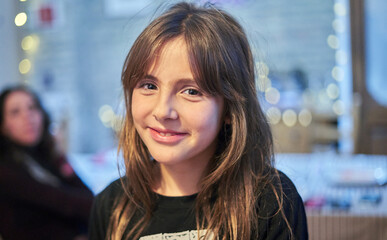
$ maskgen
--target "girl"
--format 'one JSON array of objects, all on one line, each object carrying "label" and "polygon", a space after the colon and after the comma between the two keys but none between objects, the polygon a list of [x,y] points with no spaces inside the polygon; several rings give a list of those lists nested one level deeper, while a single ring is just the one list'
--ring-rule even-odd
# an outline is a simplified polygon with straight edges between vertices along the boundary
[{"label": "girl", "polygon": [[87,225],[93,199],[93,194],[75,174],[63,154],[58,153],[53,137],[49,131],[50,120],[35,94],[25,87],[18,86],[5,89],[0,95],[0,216],[0,235],[5,239],[16,239],[20,240],[27,239],[85,239],[87,235]]},{"label": "girl", "polygon": [[113,183],[98,196],[94,205],[90,225],[90,239],[97,239],[265,239],[307,239],[306,219],[302,201],[291,181],[282,173],[273,168],[273,144],[269,126],[257,100],[255,85],[254,60],[245,34],[241,26],[228,14],[212,7],[200,7],[187,3],[178,3],[152,22],[137,38],[126,59],[123,70],[122,81],[125,94],[127,112],[120,141],[125,160],[126,176]]}]

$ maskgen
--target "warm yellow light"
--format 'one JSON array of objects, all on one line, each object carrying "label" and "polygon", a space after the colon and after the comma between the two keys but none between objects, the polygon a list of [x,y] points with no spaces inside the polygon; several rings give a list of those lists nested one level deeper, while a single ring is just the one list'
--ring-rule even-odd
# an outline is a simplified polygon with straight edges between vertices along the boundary
[{"label": "warm yellow light", "polygon": [[338,20],[340,19],[336,19],[332,22],[332,26],[334,30],[338,33],[343,33],[345,30],[345,26],[343,22],[344,21]]},{"label": "warm yellow light", "polygon": [[274,125],[279,123],[281,119],[281,112],[278,108],[274,107],[270,107],[266,112],[267,117],[270,123]]},{"label": "warm yellow light", "polygon": [[267,77],[269,73],[269,68],[266,63],[262,62],[257,62],[256,64],[257,74],[258,76],[262,76]]},{"label": "warm yellow light", "polygon": [[345,16],[347,14],[347,10],[345,6],[341,3],[335,3],[334,6],[334,11],[337,16]]},{"label": "warm yellow light", "polygon": [[311,112],[307,109],[302,109],[299,114],[298,117],[298,119],[301,125],[305,127],[309,126],[311,124],[312,120],[312,116]]},{"label": "warm yellow light", "polygon": [[289,109],[285,111],[284,112],[282,116],[282,119],[285,125],[289,127],[291,127],[295,125],[297,121],[297,115],[294,110]]},{"label": "warm yellow light", "polygon": [[338,49],[339,47],[339,42],[338,38],[334,35],[329,35],[327,39],[327,42],[329,46],[333,49]]},{"label": "warm yellow light", "polygon": [[269,72],[269,68],[266,63],[262,62],[256,62],[257,77],[256,82],[257,89],[262,92],[263,92],[267,91],[265,90],[271,87],[271,82],[269,78],[268,77]]},{"label": "warm yellow light", "polygon": [[20,2],[26,2],[28,0],[20,0]]},{"label": "warm yellow light", "polygon": [[346,52],[342,50],[338,50],[335,55],[336,61],[337,63],[343,65],[347,64],[348,60]]},{"label": "warm yellow light", "polygon": [[339,87],[336,84],[332,83],[330,84],[329,84],[326,90],[327,94],[327,96],[331,99],[335,99],[339,97],[340,91]]},{"label": "warm yellow light", "polygon": [[114,122],[115,114],[111,106],[107,105],[104,105],[100,107],[99,112],[99,117],[102,123],[107,127],[112,127]]},{"label": "warm yellow light", "polygon": [[337,81],[342,81],[343,79],[344,73],[342,69],[340,67],[336,66],[332,69],[332,72],[331,73],[333,78]]},{"label": "warm yellow light", "polygon": [[273,105],[278,103],[280,99],[280,92],[275,88],[272,87],[268,88],[265,92],[265,98],[268,103],[273,104]]},{"label": "warm yellow light", "polygon": [[31,52],[36,51],[37,48],[39,44],[39,37],[35,35],[28,35],[22,39],[21,46],[23,50]]},{"label": "warm yellow light", "polygon": [[271,80],[266,76],[259,76],[256,83],[257,87],[259,91],[264,92],[269,88],[271,87]]},{"label": "warm yellow light", "polygon": [[338,100],[332,105],[332,109],[335,114],[339,115],[343,115],[344,113],[344,104],[342,100]]},{"label": "warm yellow light", "polygon": [[26,59],[23,59],[19,64],[19,70],[21,74],[26,74],[30,71],[31,67],[31,63],[30,60]]},{"label": "warm yellow light", "polygon": [[330,104],[330,100],[326,93],[326,90],[322,89],[319,91],[318,98],[320,103],[324,105]]},{"label": "warm yellow light", "polygon": [[24,12],[20,12],[22,13],[17,14],[15,18],[15,22],[14,20],[16,26],[22,26],[26,23],[27,19],[27,14]]}]

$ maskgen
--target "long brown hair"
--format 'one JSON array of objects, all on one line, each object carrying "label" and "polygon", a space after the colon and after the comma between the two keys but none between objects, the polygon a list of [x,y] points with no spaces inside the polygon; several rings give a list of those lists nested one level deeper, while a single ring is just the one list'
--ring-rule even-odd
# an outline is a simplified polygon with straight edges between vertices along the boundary
[{"label": "long brown hair", "polygon": [[[278,175],[272,166],[273,156],[273,143],[270,128],[257,99],[255,83],[255,66],[253,56],[244,30],[234,18],[227,13],[210,5],[198,7],[193,4],[183,2],[176,4],[147,26],[134,43],[127,57],[123,68],[122,79],[127,113],[120,139],[120,146],[125,160],[126,174],[126,181],[122,181],[125,192],[117,202],[110,220],[108,232],[110,239],[137,239],[151,218],[155,203],[155,194],[152,190],[156,180],[154,172],[155,164],[134,126],[131,111],[131,101],[133,89],[137,82],[146,75],[155,58],[166,43],[181,36],[187,44],[192,73],[200,88],[207,93],[223,97],[225,104],[225,115],[230,121],[219,133],[218,148],[209,165],[208,173],[199,183],[200,190],[196,199],[196,218],[198,229],[210,229],[215,236],[219,235],[223,239],[249,239],[256,236],[259,216],[257,209],[257,200],[264,189],[272,189],[279,205],[278,214],[282,214],[282,191],[278,179]],[[139,222],[132,223],[127,236],[122,236],[128,224],[137,213],[141,215]]]}]

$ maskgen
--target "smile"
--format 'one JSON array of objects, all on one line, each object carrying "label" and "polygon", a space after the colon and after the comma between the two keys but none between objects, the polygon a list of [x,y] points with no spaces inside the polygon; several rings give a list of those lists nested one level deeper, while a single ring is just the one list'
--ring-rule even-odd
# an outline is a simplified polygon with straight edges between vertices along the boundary
[{"label": "smile", "polygon": [[187,133],[183,133],[170,130],[161,130],[152,128],[148,128],[151,136],[154,141],[165,144],[174,144],[179,142],[183,139],[188,135]]}]

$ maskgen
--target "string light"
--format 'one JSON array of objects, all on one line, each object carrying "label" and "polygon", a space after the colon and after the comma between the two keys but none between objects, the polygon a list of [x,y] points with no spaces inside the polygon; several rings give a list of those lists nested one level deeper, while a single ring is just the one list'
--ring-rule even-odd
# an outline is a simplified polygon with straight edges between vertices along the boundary
[{"label": "string light", "polygon": [[15,25],[19,27],[24,25],[27,21],[27,14],[24,12],[20,12],[22,13],[18,13],[15,18],[14,23],[15,21]]},{"label": "string light", "polygon": [[104,125],[106,127],[112,127],[113,125],[113,121],[115,117],[115,114],[111,106],[107,105],[104,105],[100,107],[99,112],[99,117],[101,121]]},{"label": "string light", "polygon": [[22,39],[21,46],[24,51],[33,52],[37,50],[39,43],[39,37],[34,34],[26,36]]},{"label": "string light", "polygon": [[346,52],[342,50],[337,50],[335,56],[336,62],[339,64],[343,65],[347,64],[348,60]]},{"label": "string light", "polygon": [[23,59],[19,64],[19,70],[21,74],[26,74],[30,71],[31,67],[31,63],[30,60],[26,59]]},{"label": "string light", "polygon": [[327,96],[331,99],[335,99],[339,97],[340,91],[339,87],[336,84],[332,83],[330,84],[329,84],[326,90]]},{"label": "string light", "polygon": [[280,92],[275,88],[272,87],[268,88],[265,92],[265,98],[268,103],[273,104],[273,105],[278,103],[280,99]]},{"label": "string light", "polygon": [[296,124],[297,120],[297,115],[294,110],[289,109],[285,111],[284,112],[282,116],[282,119],[285,125],[289,127],[293,127]]},{"label": "string light", "polygon": [[345,26],[343,22],[344,21],[338,20],[340,19],[336,19],[332,22],[332,26],[335,31],[335,32],[339,33],[343,33],[345,30]]},{"label": "string light", "polygon": [[337,115],[343,115],[344,113],[344,104],[342,100],[337,100],[332,106],[332,108],[333,112]]},{"label": "string light", "polygon": [[269,70],[268,66],[263,62],[257,62],[256,65],[257,72],[257,76],[256,85],[259,91],[264,92],[269,88],[271,87],[271,80],[268,78]]},{"label": "string light", "polygon": [[305,127],[309,126],[311,124],[312,120],[312,116],[311,112],[307,109],[302,109],[299,114],[298,117],[298,119],[301,125]]},{"label": "string light", "polygon": [[266,112],[267,117],[270,123],[274,125],[279,123],[281,119],[281,111],[276,107],[270,107]]},{"label": "string light", "polygon": [[337,16],[345,16],[347,13],[346,7],[341,3],[335,3],[334,6],[334,11]]},{"label": "string light", "polygon": [[344,73],[343,71],[340,67],[336,66],[335,66],[332,70],[331,74],[334,79],[339,82],[343,80]]},{"label": "string light", "polygon": [[329,46],[333,49],[338,49],[339,47],[339,42],[338,38],[334,35],[329,35],[327,39],[327,42]]}]

